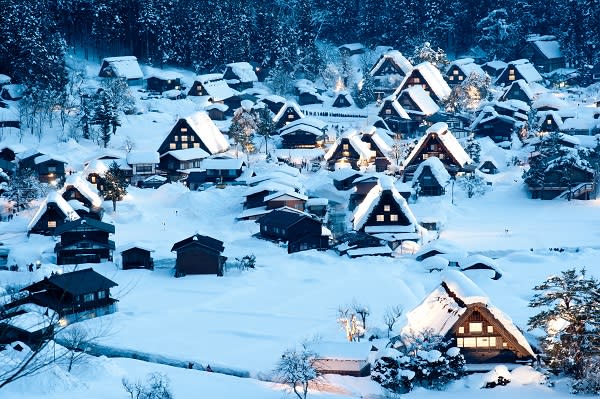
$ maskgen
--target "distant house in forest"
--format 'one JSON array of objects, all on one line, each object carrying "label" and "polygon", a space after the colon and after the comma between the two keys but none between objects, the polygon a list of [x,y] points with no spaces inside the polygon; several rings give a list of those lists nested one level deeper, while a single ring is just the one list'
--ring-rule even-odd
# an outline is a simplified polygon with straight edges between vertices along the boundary
[{"label": "distant house in forest", "polygon": [[222,255],[224,248],[223,242],[208,236],[196,234],[176,243],[172,246],[171,251],[177,253],[177,257],[175,267],[175,277],[182,277],[186,275],[201,274],[214,274],[218,276],[222,276],[225,262],[227,258]]},{"label": "distant house in forest", "polygon": [[141,85],[143,84],[144,76],[142,71],[135,56],[123,56],[119,57],[107,57],[102,60],[100,71],[98,76],[108,78],[121,78],[125,80],[129,86]]},{"label": "distant house in forest", "polygon": [[238,62],[227,64],[225,71],[223,74],[223,79],[227,82],[229,86],[236,90],[244,90],[253,87],[254,82],[258,82],[258,78],[254,70],[254,68],[249,62]]},{"label": "distant house in forest", "polygon": [[407,314],[407,323],[402,330],[403,335],[416,334],[426,331],[430,331],[434,334],[442,336],[458,347],[468,363],[514,363],[534,360],[537,356],[521,331],[515,326],[510,318],[499,309],[492,305],[489,299],[478,286],[461,272],[454,270],[446,270],[444,274],[440,285],[426,297],[422,303]]},{"label": "distant house in forest", "polygon": [[60,274],[54,273],[50,276],[23,288],[20,292],[27,292],[28,296],[18,301],[24,303],[32,303],[42,307],[51,309],[59,315],[61,325],[64,325],[116,312],[116,300],[111,297],[110,289],[118,285],[118,284],[89,268],[88,268]]},{"label": "distant house in forest", "polygon": [[561,47],[555,36],[547,35],[538,35],[534,34],[527,37],[527,38],[525,47],[520,51],[520,56],[531,61],[541,73],[548,73],[561,68],[565,68],[566,66],[565,58],[562,52]]},{"label": "distant house in forest", "polygon": [[181,90],[182,86],[181,81],[183,77],[180,73],[172,71],[166,71],[154,68],[148,68],[145,78],[146,82],[146,89],[149,91],[160,93],[171,90]]}]

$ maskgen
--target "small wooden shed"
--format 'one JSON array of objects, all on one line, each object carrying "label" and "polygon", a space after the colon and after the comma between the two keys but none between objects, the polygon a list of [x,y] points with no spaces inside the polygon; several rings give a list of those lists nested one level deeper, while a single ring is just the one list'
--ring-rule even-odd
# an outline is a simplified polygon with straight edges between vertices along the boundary
[{"label": "small wooden shed", "polygon": [[128,243],[118,248],[117,251],[121,254],[122,262],[122,270],[137,269],[145,269],[154,270],[154,263],[151,254],[154,250],[143,244],[137,243]]}]

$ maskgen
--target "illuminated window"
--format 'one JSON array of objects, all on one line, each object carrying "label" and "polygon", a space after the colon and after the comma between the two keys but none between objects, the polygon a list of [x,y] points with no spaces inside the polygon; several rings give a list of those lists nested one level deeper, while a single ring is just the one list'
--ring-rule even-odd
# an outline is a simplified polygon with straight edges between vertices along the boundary
[{"label": "illuminated window", "polygon": [[195,137],[196,136],[193,135],[189,136],[189,140],[193,142],[194,140],[195,142]]},{"label": "illuminated window", "polygon": [[57,226],[57,222],[55,221],[49,220],[48,223],[48,228],[56,228]]},{"label": "illuminated window", "polygon": [[508,346],[506,342],[503,342],[502,345],[503,347],[507,347]]},{"label": "illuminated window", "polygon": [[508,79],[510,80],[508,81],[514,81],[516,79],[515,75],[509,75]]},{"label": "illuminated window", "polygon": [[397,214],[391,214],[390,217],[390,221],[395,222],[397,222],[399,219]]},{"label": "illuminated window", "polygon": [[96,181],[96,177],[95,175],[91,175],[90,178],[91,183],[94,183],[95,185]]},{"label": "illuminated window", "polygon": [[457,346],[459,347],[463,347],[464,345],[464,343],[463,338],[457,338]]},{"label": "illuminated window", "polygon": [[179,141],[179,136],[175,135],[174,137],[174,141],[176,142]]},{"label": "illuminated window", "polygon": [[193,143],[193,148],[200,148],[200,143]]},{"label": "illuminated window", "polygon": [[546,122],[546,124],[551,125],[552,123],[552,119],[550,118],[548,118]]},{"label": "illuminated window", "polygon": [[376,219],[378,222],[382,222],[386,219],[384,219],[384,215],[378,215],[377,214]]},{"label": "illuminated window", "polygon": [[497,343],[496,341],[496,337],[489,337],[489,346],[492,347],[496,347]]},{"label": "illuminated window", "polygon": [[187,135],[183,135],[182,137],[181,135],[181,141],[185,142],[188,141],[188,137]]},{"label": "illuminated window", "polygon": [[454,69],[453,71],[453,75],[458,75],[459,74],[459,70],[458,69]]},{"label": "illuminated window", "polygon": [[174,150],[178,147],[177,146],[176,143],[170,143],[169,148],[169,149]]},{"label": "illuminated window", "polygon": [[464,334],[464,326],[460,326],[458,330],[459,335],[460,334]]},{"label": "illuminated window", "polygon": [[449,80],[452,81],[454,80],[454,76],[449,76]]},{"label": "illuminated window", "polygon": [[462,81],[464,77],[462,76],[458,76],[458,80],[461,81]]},{"label": "illuminated window", "polygon": [[188,131],[187,127],[183,127],[180,129],[181,133],[186,133]]},{"label": "illuminated window", "polygon": [[385,114],[389,115],[392,114],[392,110],[390,108],[386,108],[388,109],[385,109]]},{"label": "illuminated window", "polygon": [[509,70],[509,75],[515,75],[515,71],[516,70],[513,69]]},{"label": "illuminated window", "polygon": [[476,343],[477,347],[489,347],[490,345],[489,341],[489,337],[477,337],[476,339]]},{"label": "illuminated window", "polygon": [[187,149],[188,147],[188,143],[182,143],[181,146],[182,149]]},{"label": "illuminated window", "polygon": [[489,333],[493,333],[494,331],[493,326],[489,325],[491,326],[487,326],[487,332]]},{"label": "illuminated window", "polygon": [[349,150],[349,144],[343,144],[342,148],[344,149],[342,150]]},{"label": "illuminated window", "polygon": [[390,210],[390,205],[384,205],[384,210],[385,212],[389,212]]},{"label": "illuminated window", "polygon": [[463,342],[463,346],[467,348],[475,348],[476,346],[476,338],[472,337],[474,338],[464,338]]},{"label": "illuminated window", "polygon": [[479,322],[475,322],[473,323],[469,323],[469,331],[472,333],[478,333],[483,332],[483,323]]},{"label": "illuminated window", "polygon": [[294,119],[294,115],[290,113],[291,114],[288,114],[287,118],[290,120]]}]

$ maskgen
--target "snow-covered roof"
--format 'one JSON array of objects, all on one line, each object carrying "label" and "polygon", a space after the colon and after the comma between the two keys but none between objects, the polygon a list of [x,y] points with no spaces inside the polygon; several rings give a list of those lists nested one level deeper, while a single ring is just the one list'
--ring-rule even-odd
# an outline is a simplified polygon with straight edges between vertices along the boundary
[{"label": "snow-covered roof", "polygon": [[404,230],[414,232],[417,230],[418,223],[415,217],[404,198],[400,194],[394,185],[391,177],[387,176],[382,176],[377,185],[372,188],[364,199],[355,210],[352,217],[353,226],[354,230],[358,231],[361,230],[367,221],[373,210],[380,202],[382,193],[386,191],[391,192],[393,198],[409,222],[409,225]]},{"label": "snow-covered roof", "polygon": [[557,110],[569,107],[569,104],[554,93],[547,92],[539,96],[532,104],[532,108],[537,109],[544,107],[551,108]]},{"label": "snow-covered roof", "polygon": [[222,133],[211,119],[206,112],[199,111],[193,114],[185,118],[185,119],[189,125],[199,137],[211,154],[223,152],[229,148],[229,143]]},{"label": "snow-covered roof", "polygon": [[44,154],[45,155],[41,155],[34,158],[34,163],[37,165],[51,160],[64,163],[66,164],[67,162],[66,160],[60,157]]},{"label": "snow-covered roof", "polygon": [[154,174],[156,175],[152,175],[144,179],[143,181],[148,183],[159,182],[164,182],[168,179],[166,177],[158,175]]},{"label": "snow-covered roof", "polygon": [[29,231],[34,228],[34,227],[45,213],[47,209],[48,203],[55,203],[58,207],[65,215],[66,220],[71,221],[79,220],[79,216],[64,198],[56,191],[51,191],[43,201],[31,220],[28,225],[27,230]]},{"label": "snow-covered roof", "polygon": [[230,107],[222,103],[213,103],[204,107],[204,109],[208,111],[214,109],[224,112],[226,112],[229,108]]},{"label": "snow-covered roof", "polygon": [[210,81],[218,80],[222,80],[223,78],[223,74],[219,73],[211,73],[207,74],[197,75],[194,80],[197,81],[203,84]]},{"label": "snow-covered roof", "polygon": [[229,159],[221,159],[209,158],[203,160],[201,164],[201,168],[208,170],[236,170],[241,169],[244,162],[242,159],[235,159],[237,158]]},{"label": "snow-covered roof", "polygon": [[416,85],[408,88],[404,90],[401,94],[406,93],[413,101],[420,110],[421,111],[407,110],[407,113],[416,113],[427,116],[434,114],[440,110],[440,108],[431,97],[421,86]]},{"label": "snow-covered roof", "polygon": [[54,312],[51,310],[49,315],[39,312],[27,312],[18,314],[2,320],[2,323],[5,323],[11,326],[27,332],[35,332],[48,327],[58,320],[53,318]]},{"label": "snow-covered roof", "polygon": [[189,148],[187,149],[173,150],[169,151],[161,156],[162,157],[168,154],[170,154],[175,158],[180,161],[185,161],[208,158],[210,156],[207,152],[200,148]]},{"label": "snow-covered roof", "polygon": [[307,207],[312,206],[327,206],[329,202],[330,201],[326,198],[310,198],[306,201],[306,205]]},{"label": "snow-covered roof", "polygon": [[276,181],[267,180],[260,183],[255,186],[248,188],[245,192],[243,196],[247,197],[260,192],[265,191],[271,192],[286,191],[290,189],[290,186],[280,183]]},{"label": "snow-covered roof", "polygon": [[281,108],[277,114],[273,117],[273,122],[277,122],[278,121],[284,116],[286,111],[289,107],[293,108],[295,112],[299,115],[300,118],[304,118],[305,116],[304,114],[297,103],[293,101],[287,101]]},{"label": "snow-covered roof", "polygon": [[0,86],[2,86],[10,83],[11,82],[11,78],[8,76],[4,74],[0,74]]},{"label": "snow-covered roof", "polygon": [[183,75],[178,72],[170,70],[165,70],[147,66],[144,68],[145,74],[146,79],[154,77],[163,80],[171,80],[182,79]]},{"label": "snow-covered roof", "polygon": [[463,249],[452,242],[441,239],[437,239],[430,242],[424,245],[414,254],[416,259],[418,260],[422,258],[422,256],[432,251],[434,251],[445,254],[446,258],[454,261],[458,261],[466,258],[466,253]]},{"label": "snow-covered roof", "polygon": [[14,99],[23,97],[26,87],[24,84],[9,84],[2,86],[2,90],[7,92],[10,96],[10,97]]},{"label": "snow-covered roof", "polygon": [[450,180],[450,176],[443,163],[436,157],[429,157],[418,166],[413,176],[413,182],[417,182],[419,178],[425,167],[429,167],[434,177],[441,186],[443,186]]},{"label": "snow-covered roof", "polygon": [[292,191],[288,190],[286,191],[279,191],[269,195],[264,198],[264,202],[267,202],[278,198],[283,196],[287,196],[292,197],[299,200],[307,201],[308,197],[302,194]]},{"label": "snow-covered roof", "polygon": [[327,123],[321,120],[314,117],[309,116],[291,122],[286,125],[280,129],[280,136],[286,135],[299,130],[303,130],[310,133],[314,134],[317,136],[321,136],[328,125]]},{"label": "snow-covered roof", "polygon": [[349,44],[344,44],[338,47],[338,49],[346,49],[351,51],[355,51],[365,49],[365,47],[363,44],[359,43],[347,43]]},{"label": "snow-covered roof", "polygon": [[529,100],[533,100],[535,95],[535,94],[528,83],[524,80],[522,78],[511,83],[506,89],[504,93],[507,94],[512,90],[513,86],[519,86],[519,89],[526,95]]},{"label": "snow-covered roof", "polygon": [[226,65],[239,79],[240,81],[245,83],[248,82],[254,82],[259,81],[252,65],[247,62],[237,62],[235,63],[231,63]]},{"label": "snow-covered roof", "polygon": [[430,329],[435,333],[441,335],[446,335],[466,311],[467,307],[457,302],[461,301],[465,305],[480,304],[489,310],[493,316],[514,338],[522,348],[528,352],[531,356],[535,356],[531,347],[521,332],[514,324],[510,318],[497,308],[491,305],[489,299],[478,286],[461,272],[454,270],[445,270],[442,275],[442,284],[429,294],[422,303],[406,315],[407,323],[402,330],[403,335],[424,331]]},{"label": "snow-covered roof", "polygon": [[123,56],[121,57],[110,57],[104,58],[102,63],[107,62],[113,70],[116,76],[121,77],[128,79],[142,79],[143,75],[142,71],[135,56]]},{"label": "snow-covered roof", "polygon": [[405,165],[410,164],[414,158],[418,155],[424,143],[430,134],[436,134],[442,144],[454,158],[458,164],[462,167],[473,162],[470,156],[466,152],[462,146],[455,137],[449,130],[448,125],[444,122],[437,122],[426,130],[426,134],[420,138],[419,142],[418,142],[404,162]]},{"label": "snow-covered roof", "polygon": [[598,120],[594,119],[590,117],[588,118],[581,116],[577,117],[564,119],[562,129],[563,131],[576,130],[586,130],[590,131],[597,126]]},{"label": "snow-covered roof", "polygon": [[512,64],[522,77],[529,83],[543,81],[543,78],[535,68],[534,65],[529,62],[529,60],[523,59],[519,59],[521,60],[510,61],[507,67],[508,69]]},{"label": "snow-covered roof", "polygon": [[11,107],[3,108],[0,107],[0,122],[6,122],[11,121],[16,122],[20,121],[20,117],[18,109],[16,108]]},{"label": "snow-covered roof", "polygon": [[124,244],[116,248],[116,252],[121,253],[130,249],[135,248],[139,248],[150,252],[154,252],[155,250],[149,245],[144,243],[138,242],[131,242]]},{"label": "snow-covered roof", "polygon": [[202,82],[202,84],[208,95],[212,100],[214,102],[222,101],[228,99],[241,93],[233,89],[229,86],[225,80],[221,79],[215,79]]},{"label": "snow-covered roof", "polygon": [[128,164],[132,165],[137,164],[159,164],[159,153],[156,151],[133,151],[128,152],[126,159]]},{"label": "snow-covered roof", "polygon": [[552,36],[543,36],[538,38],[530,38],[533,40],[527,39],[548,59],[558,59],[563,57],[559,42]]},{"label": "snow-covered roof", "polygon": [[498,70],[504,69],[506,68],[508,64],[506,62],[499,60],[495,60],[484,63],[483,66],[487,66],[493,69]]},{"label": "snow-covered roof", "polygon": [[381,67],[386,60],[389,60],[399,67],[405,75],[409,73],[413,68],[412,64],[404,57],[400,51],[395,50],[391,50],[381,56],[370,72],[373,76]]},{"label": "snow-covered roof", "polygon": [[474,73],[481,76],[485,76],[485,72],[483,70],[480,66],[476,64],[473,58],[463,58],[454,61],[449,65],[449,70],[454,66],[458,67],[463,73],[467,77]]},{"label": "snow-covered roof", "polygon": [[[425,61],[415,66],[414,69],[419,71],[425,81],[426,81],[434,95],[441,100],[445,100],[450,95],[451,91],[449,86],[438,69],[432,63]],[[401,89],[405,87],[410,75],[407,75],[397,90],[393,95],[397,97]]]},{"label": "snow-covered roof", "polygon": [[347,139],[350,145],[359,155],[362,160],[369,160],[375,156],[375,152],[370,149],[368,143],[363,142],[360,138],[359,134],[356,130],[352,130],[345,133],[342,137],[338,138],[325,155],[325,160],[329,160],[334,154],[337,148],[341,144],[344,139]]},{"label": "snow-covered roof", "polygon": [[74,174],[67,177],[63,186],[59,192],[62,195],[69,187],[73,187],[77,189],[86,199],[88,199],[93,207],[98,207],[102,206],[102,200],[98,194],[96,190],[91,183],[86,180],[79,174]]},{"label": "snow-covered roof", "polygon": [[330,177],[335,180],[340,181],[356,175],[360,175],[363,173],[350,168],[339,168],[341,169],[336,169],[336,170],[329,173]]},{"label": "snow-covered roof", "polygon": [[389,102],[392,106],[392,107],[401,118],[406,119],[410,119],[410,117],[407,112],[401,105],[397,100],[397,96],[393,95],[385,98],[382,103],[379,109],[379,115],[381,115],[382,110],[386,104],[387,103]]}]

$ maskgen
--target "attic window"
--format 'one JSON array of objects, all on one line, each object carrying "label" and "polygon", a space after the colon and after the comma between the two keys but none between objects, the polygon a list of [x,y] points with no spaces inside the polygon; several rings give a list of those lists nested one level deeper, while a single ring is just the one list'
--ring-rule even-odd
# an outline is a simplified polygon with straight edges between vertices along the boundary
[{"label": "attic window", "polygon": [[384,205],[384,210],[385,212],[389,212],[391,209],[390,210],[390,205]]},{"label": "attic window", "polygon": [[474,333],[479,333],[483,332],[483,323],[479,322],[473,322],[469,323],[469,332]]},{"label": "attic window", "polygon": [[294,119],[294,115],[290,113],[291,114],[288,114],[287,118],[290,120]]},{"label": "attic window", "polygon": [[453,75],[459,75],[459,73],[458,69],[456,69],[453,71]]},{"label": "attic window", "polygon": [[376,221],[379,222],[383,222],[385,219],[384,215],[380,214],[378,215],[376,215]]},{"label": "attic window", "polygon": [[57,226],[57,222],[52,220],[49,220],[48,223],[48,228],[56,228]]},{"label": "attic window", "polygon": [[342,148],[344,149],[342,150],[349,150],[349,145],[347,144],[343,144]]},{"label": "attic window", "polygon": [[398,222],[399,219],[397,214],[391,214],[390,217],[390,221],[393,222]]},{"label": "attic window", "polygon": [[181,133],[187,133],[187,129],[188,131],[187,127],[183,127],[180,129]]},{"label": "attic window", "polygon": [[170,143],[169,147],[171,150],[175,150],[177,146],[176,143]]},{"label": "attic window", "polygon": [[487,332],[489,333],[493,333],[494,331],[493,326],[489,325],[487,327]]},{"label": "attic window", "polygon": [[193,148],[200,148],[200,143],[193,143]]},{"label": "attic window", "polygon": [[464,334],[464,326],[460,326],[458,330],[459,335],[460,334]]},{"label": "attic window", "polygon": [[546,120],[546,124],[551,125],[552,124],[552,120],[553,119],[549,118]]},{"label": "attic window", "polygon": [[392,110],[390,108],[386,108],[388,109],[385,109],[385,114],[389,114],[388,115],[392,113]]},{"label": "attic window", "polygon": [[463,80],[463,76],[458,76],[458,80],[461,81]]},{"label": "attic window", "polygon": [[182,143],[181,146],[182,149],[187,149],[188,147],[188,143]]},{"label": "attic window", "polygon": [[188,141],[188,136],[186,135],[182,135],[181,137],[181,141]]},{"label": "attic window", "polygon": [[449,76],[449,80],[452,81],[454,80],[454,76],[450,75],[452,76]]}]

